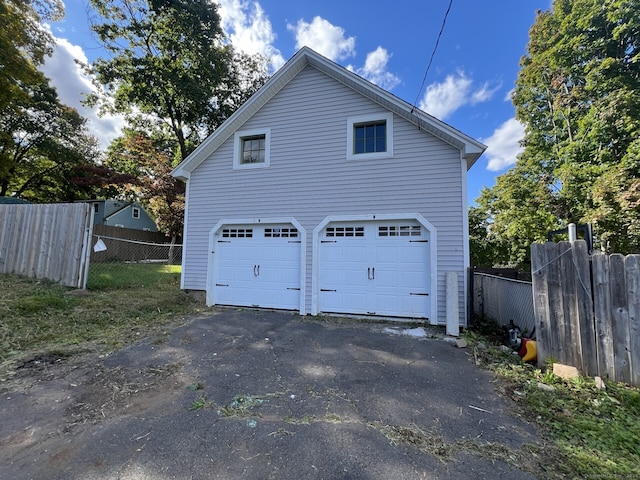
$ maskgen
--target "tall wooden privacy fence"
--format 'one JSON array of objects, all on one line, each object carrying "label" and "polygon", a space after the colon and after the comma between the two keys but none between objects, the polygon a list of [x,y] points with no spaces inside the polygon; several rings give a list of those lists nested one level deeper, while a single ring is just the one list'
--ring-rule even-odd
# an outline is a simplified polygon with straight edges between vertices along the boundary
[{"label": "tall wooden privacy fence", "polygon": [[9,273],[38,278],[46,278],[64,285],[79,288],[85,288],[87,279],[93,211],[91,204],[18,204],[0,205],[0,273]]},{"label": "tall wooden privacy fence", "polygon": [[538,362],[543,363],[548,356],[559,362],[577,367],[585,375],[596,375],[613,380],[640,386],[640,255],[619,255],[589,254],[585,241],[536,244],[531,246],[533,295],[538,345]]}]

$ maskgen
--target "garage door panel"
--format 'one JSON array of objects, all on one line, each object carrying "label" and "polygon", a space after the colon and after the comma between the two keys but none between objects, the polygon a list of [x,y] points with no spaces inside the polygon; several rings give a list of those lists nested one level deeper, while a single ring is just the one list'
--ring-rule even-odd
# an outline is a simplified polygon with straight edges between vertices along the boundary
[{"label": "garage door panel", "polygon": [[280,273],[281,274],[280,281],[284,284],[289,287],[298,287],[300,282],[300,273],[299,268],[291,266],[292,267],[285,267],[281,268]]},{"label": "garage door panel", "polygon": [[[365,262],[367,258],[367,252],[362,247],[362,240],[358,238],[348,242],[348,246],[343,249],[344,255],[343,260],[352,263],[356,263]],[[356,242],[356,245],[352,244]]]},{"label": "garage door panel", "polygon": [[366,285],[367,277],[366,273],[363,268],[347,270],[346,269],[344,277],[345,279],[343,283],[348,286],[362,286]]},{"label": "garage door panel", "polygon": [[398,246],[394,245],[386,245],[384,246],[379,246],[375,247],[375,260],[376,264],[393,263],[397,263],[399,254],[398,250]]},{"label": "garage door panel", "polygon": [[408,289],[415,289],[423,291],[427,289],[428,280],[424,271],[404,271],[400,279],[399,284]]},{"label": "garage door panel", "polygon": [[359,294],[353,293],[343,295],[343,299],[346,304],[347,305],[343,305],[340,311],[344,311],[348,306],[356,311],[353,313],[361,313],[365,314],[368,313],[368,306],[367,295],[364,293]]}]

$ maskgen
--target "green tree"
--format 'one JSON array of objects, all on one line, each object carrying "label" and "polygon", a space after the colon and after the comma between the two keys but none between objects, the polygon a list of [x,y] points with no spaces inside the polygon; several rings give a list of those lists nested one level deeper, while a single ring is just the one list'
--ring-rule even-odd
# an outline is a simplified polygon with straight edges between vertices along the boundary
[{"label": "green tree", "polygon": [[12,195],[39,202],[70,201],[83,197],[90,191],[87,187],[73,182],[79,168],[97,163],[99,152],[96,140],[87,133],[85,120],[76,111],[60,103],[55,89],[49,86],[47,79],[41,76],[41,83],[30,88],[24,101],[14,101],[14,108],[0,112],[0,130],[3,134],[0,138],[0,196]]},{"label": "green tree", "polygon": [[52,51],[53,39],[49,33],[42,26],[42,20],[53,20],[61,18],[63,14],[63,3],[59,0],[0,0],[0,111],[4,111],[8,108],[13,108],[14,101],[23,101],[28,97],[24,87],[41,82],[41,76],[37,68]]},{"label": "green tree", "polygon": [[481,195],[481,206],[489,208],[495,234],[511,242],[510,263],[516,264],[528,256],[530,241],[545,240],[547,231],[570,223],[592,223],[603,249],[625,253],[640,249],[640,212],[638,197],[640,169],[640,0],[555,0],[550,11],[539,12],[531,29],[527,52],[523,58],[512,99],[516,109],[516,116],[525,126],[524,150],[513,169],[498,178],[496,185]]},{"label": "green tree", "polygon": [[99,59],[86,68],[94,76],[101,93],[88,97],[88,103],[117,112],[133,115],[137,111],[148,121],[167,124],[176,142],[180,159],[186,158],[190,150],[221,123],[262,84],[266,76],[266,66],[259,59],[235,54],[231,46],[225,43],[216,4],[208,0],[90,0],[100,18],[92,27],[109,53],[109,57]]}]

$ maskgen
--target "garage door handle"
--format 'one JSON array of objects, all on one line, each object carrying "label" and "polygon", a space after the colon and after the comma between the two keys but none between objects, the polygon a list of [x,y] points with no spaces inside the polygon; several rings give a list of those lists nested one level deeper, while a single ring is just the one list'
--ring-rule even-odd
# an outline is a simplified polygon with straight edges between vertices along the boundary
[{"label": "garage door handle", "polygon": [[374,280],[375,278],[375,268],[373,267],[368,267],[368,273],[367,273],[369,281],[370,280]]},{"label": "garage door handle", "polygon": [[368,269],[367,276],[370,281],[371,279],[371,269],[369,266]]},{"label": "garage door handle", "polygon": [[260,273],[260,265],[257,265],[257,274],[259,277]]},{"label": "garage door handle", "polygon": [[259,274],[259,270],[258,265],[254,265],[253,268],[253,270],[254,276],[258,276]]}]

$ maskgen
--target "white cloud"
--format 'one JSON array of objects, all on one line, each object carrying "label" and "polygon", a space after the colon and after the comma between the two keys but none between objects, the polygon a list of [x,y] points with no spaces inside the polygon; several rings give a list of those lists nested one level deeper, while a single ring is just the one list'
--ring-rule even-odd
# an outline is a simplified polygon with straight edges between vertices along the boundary
[{"label": "white cloud", "polygon": [[219,0],[219,12],[221,19],[222,28],[235,48],[248,54],[261,54],[270,61],[272,67],[277,71],[285,62],[281,53],[273,44],[276,38],[270,21],[259,3],[242,0]]},{"label": "white cloud", "polygon": [[488,147],[485,153],[489,160],[487,167],[488,170],[497,172],[507,168],[515,164],[517,155],[522,152],[522,148],[519,143],[523,139],[525,132],[524,126],[514,118],[511,118],[498,127],[491,136],[483,141]]},{"label": "white cloud", "polygon": [[102,149],[106,149],[112,140],[121,134],[121,130],[124,125],[124,119],[120,117],[110,116],[99,117],[96,110],[80,104],[86,95],[94,90],[90,80],[80,67],[74,60],[76,59],[83,63],[87,63],[87,58],[80,46],[71,44],[68,40],[56,38],[57,45],[51,57],[47,58],[42,68],[43,73],[51,80],[51,85],[55,87],[61,102],[78,110],[81,115],[89,121],[87,125],[89,133],[97,138]]},{"label": "white cloud", "polygon": [[462,70],[454,74],[448,75],[442,83],[436,83],[428,86],[424,96],[419,105],[419,108],[440,119],[443,120],[464,105],[474,105],[489,100],[500,87],[499,85],[492,88],[486,83],[475,89],[472,79],[468,78]]},{"label": "white cloud", "polygon": [[366,79],[386,90],[391,90],[400,83],[400,79],[393,74],[387,71],[387,65],[391,56],[386,49],[380,46],[377,49],[367,55],[365,65],[359,69],[354,69],[350,66],[348,67]]},{"label": "white cloud", "polygon": [[335,25],[316,15],[310,24],[301,19],[295,26],[290,24],[286,27],[295,34],[296,42],[296,49],[307,46],[328,58],[335,61],[345,59],[355,55],[355,37],[346,37],[344,29]]}]

